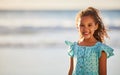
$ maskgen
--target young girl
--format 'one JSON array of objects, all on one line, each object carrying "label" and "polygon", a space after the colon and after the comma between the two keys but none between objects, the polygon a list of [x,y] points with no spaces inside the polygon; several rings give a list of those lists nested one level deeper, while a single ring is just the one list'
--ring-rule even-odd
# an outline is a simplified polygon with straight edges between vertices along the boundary
[{"label": "young girl", "polygon": [[113,55],[113,49],[108,46],[104,44],[103,45],[105,35],[107,37],[108,37],[106,31],[106,30],[102,21],[98,13],[98,10],[92,7],[88,7],[86,10],[82,11],[81,12],[77,14],[76,19],[76,26],[80,37],[78,41],[76,42],[65,41],[66,44],[70,46],[70,49],[68,53],[70,56],[70,68],[68,74],[69,75],[107,75],[107,58],[108,58]]}]

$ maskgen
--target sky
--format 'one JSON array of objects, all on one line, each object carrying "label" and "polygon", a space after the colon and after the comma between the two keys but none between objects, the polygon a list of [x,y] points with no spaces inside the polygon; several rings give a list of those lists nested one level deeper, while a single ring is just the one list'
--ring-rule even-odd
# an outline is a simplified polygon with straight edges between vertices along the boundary
[{"label": "sky", "polygon": [[93,6],[100,9],[120,9],[120,0],[0,0],[0,10],[74,10],[81,9],[85,8],[89,6]]}]

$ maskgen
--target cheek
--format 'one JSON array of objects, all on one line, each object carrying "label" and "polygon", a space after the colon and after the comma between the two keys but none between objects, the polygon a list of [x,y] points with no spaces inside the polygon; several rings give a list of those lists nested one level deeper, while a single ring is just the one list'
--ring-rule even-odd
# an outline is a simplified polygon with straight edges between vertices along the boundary
[{"label": "cheek", "polygon": [[95,31],[94,27],[92,30],[91,28],[91,32],[94,34]]},{"label": "cheek", "polygon": [[97,30],[96,29],[96,26],[94,26],[89,28],[93,31]]}]

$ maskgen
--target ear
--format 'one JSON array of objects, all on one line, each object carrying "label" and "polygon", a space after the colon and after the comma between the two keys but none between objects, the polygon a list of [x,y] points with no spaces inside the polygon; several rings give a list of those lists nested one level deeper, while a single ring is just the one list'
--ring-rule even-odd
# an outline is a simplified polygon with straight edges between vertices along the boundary
[{"label": "ear", "polygon": [[95,30],[99,29],[98,28],[98,22],[95,26]]}]

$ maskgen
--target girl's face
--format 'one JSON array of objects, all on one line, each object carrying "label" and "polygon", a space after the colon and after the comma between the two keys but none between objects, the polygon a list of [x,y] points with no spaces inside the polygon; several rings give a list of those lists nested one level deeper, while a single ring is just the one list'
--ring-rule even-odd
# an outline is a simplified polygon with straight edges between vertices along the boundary
[{"label": "girl's face", "polygon": [[97,23],[96,25],[94,19],[90,16],[86,16],[82,17],[78,22],[78,24],[77,28],[81,38],[87,39],[94,38],[93,35],[95,31],[95,29],[96,31],[98,27]]}]

